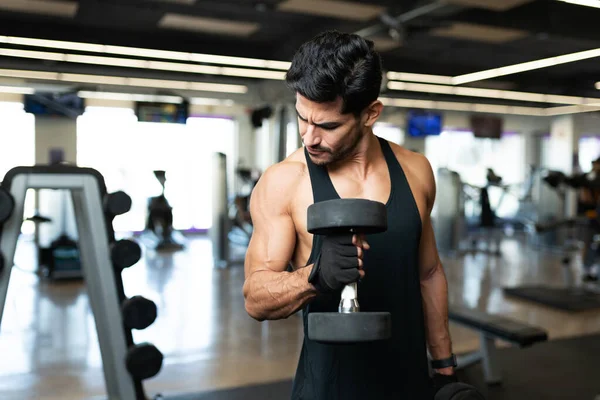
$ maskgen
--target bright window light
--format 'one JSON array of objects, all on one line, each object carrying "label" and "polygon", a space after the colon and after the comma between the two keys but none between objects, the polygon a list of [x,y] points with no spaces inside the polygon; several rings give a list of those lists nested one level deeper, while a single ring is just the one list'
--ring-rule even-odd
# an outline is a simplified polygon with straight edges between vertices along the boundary
[{"label": "bright window light", "polygon": [[161,188],[153,173],[154,170],[165,170],[167,175],[165,195],[173,207],[173,227],[178,230],[195,229],[209,229],[212,225],[212,192],[211,153],[218,151],[225,153],[228,159],[228,177],[232,184],[234,176],[236,123],[233,119],[205,117],[189,117],[186,125],[180,124],[139,122],[132,109],[101,107],[87,107],[85,113],[78,119],[77,136],[78,165],[95,168],[104,175],[108,191],[124,190],[132,199],[131,211],[114,219],[115,230],[119,232],[143,231],[146,222],[148,198],[160,194]]}]

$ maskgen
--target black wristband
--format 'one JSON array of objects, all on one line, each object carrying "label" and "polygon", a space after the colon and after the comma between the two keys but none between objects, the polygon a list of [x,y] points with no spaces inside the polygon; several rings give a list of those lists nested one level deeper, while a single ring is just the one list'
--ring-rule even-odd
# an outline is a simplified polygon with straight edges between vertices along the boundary
[{"label": "black wristband", "polygon": [[457,355],[453,354],[449,357],[444,359],[434,360],[431,361],[431,368],[436,369],[441,369],[451,367],[456,367],[457,365],[457,361],[456,356]]}]

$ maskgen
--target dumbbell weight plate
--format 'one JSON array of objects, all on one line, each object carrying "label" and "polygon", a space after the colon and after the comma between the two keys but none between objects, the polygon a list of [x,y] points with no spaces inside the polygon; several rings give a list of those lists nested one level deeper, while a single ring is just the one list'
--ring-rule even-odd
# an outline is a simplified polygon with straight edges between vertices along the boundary
[{"label": "dumbbell weight plate", "polygon": [[133,377],[138,380],[143,380],[151,378],[157,375],[161,371],[163,360],[163,355],[154,345],[147,343],[142,343],[131,347],[128,349],[125,362],[126,362],[126,368]]},{"label": "dumbbell weight plate", "polygon": [[319,202],[309,205],[307,212],[307,229],[310,233],[322,235],[327,235],[342,231],[348,231],[352,229],[357,232],[368,234],[384,232],[387,228],[387,210],[384,203],[365,199],[346,198],[344,199],[336,199]]},{"label": "dumbbell weight plate", "polygon": [[141,248],[138,243],[128,239],[123,239],[113,243],[111,249],[111,259],[115,267],[121,269],[128,268],[132,266],[137,263],[140,259],[142,254]]},{"label": "dumbbell weight plate", "polygon": [[132,201],[131,197],[122,191],[118,191],[111,193],[107,194],[105,198],[105,211],[109,213],[110,215],[115,216],[124,214],[130,211],[132,205]]},{"label": "dumbbell weight plate", "polygon": [[391,336],[391,314],[388,312],[356,312],[350,313],[328,312],[315,312],[308,314],[308,335],[309,339],[322,343],[351,343],[368,342],[389,339]]},{"label": "dumbbell weight plate", "polygon": [[157,318],[157,305],[151,300],[147,299],[142,296],[134,296],[125,300],[122,305],[122,310],[123,320],[126,326],[131,329],[143,330],[150,326]]},{"label": "dumbbell weight plate", "polygon": [[0,224],[3,224],[11,215],[14,209],[15,204],[12,195],[4,188],[0,186]]},{"label": "dumbbell weight plate", "polygon": [[434,400],[485,400],[482,394],[473,386],[460,382],[456,382],[443,386],[436,394]]}]

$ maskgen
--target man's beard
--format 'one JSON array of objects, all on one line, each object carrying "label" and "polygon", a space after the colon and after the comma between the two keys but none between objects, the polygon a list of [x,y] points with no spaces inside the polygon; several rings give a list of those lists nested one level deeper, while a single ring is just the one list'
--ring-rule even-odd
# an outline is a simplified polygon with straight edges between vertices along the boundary
[{"label": "man's beard", "polygon": [[359,143],[362,138],[362,132],[357,125],[350,134],[351,135],[349,144],[335,151],[328,148],[316,147],[318,148],[311,148],[311,150],[320,151],[324,154],[330,156],[326,159],[314,159],[314,156],[310,156],[314,164],[321,166],[326,166],[343,160],[353,153],[357,148]]}]

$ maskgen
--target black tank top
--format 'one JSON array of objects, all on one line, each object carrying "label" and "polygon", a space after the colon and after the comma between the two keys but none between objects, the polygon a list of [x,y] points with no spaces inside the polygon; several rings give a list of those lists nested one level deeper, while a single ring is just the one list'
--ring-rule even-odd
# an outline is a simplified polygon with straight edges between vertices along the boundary
[{"label": "black tank top", "polygon": [[[307,339],[307,313],[322,311],[337,311],[340,299],[340,293],[318,296],[303,309],[304,331],[305,335],[292,390],[292,400],[429,400],[433,398],[429,376],[418,262],[418,253],[421,234],[421,220],[417,206],[402,168],[388,142],[378,137],[388,168],[391,181],[391,194],[386,204],[388,215],[388,229],[384,233],[369,235],[368,240],[371,247],[364,257],[365,278],[358,284],[358,301],[362,312],[375,311],[390,311],[392,320],[392,339],[365,344],[337,345],[322,344]],[[340,198],[333,185],[326,168],[312,163],[305,149],[312,188],[314,202]],[[313,263],[320,251],[322,240],[320,236],[314,234],[312,250],[307,265]]]}]

